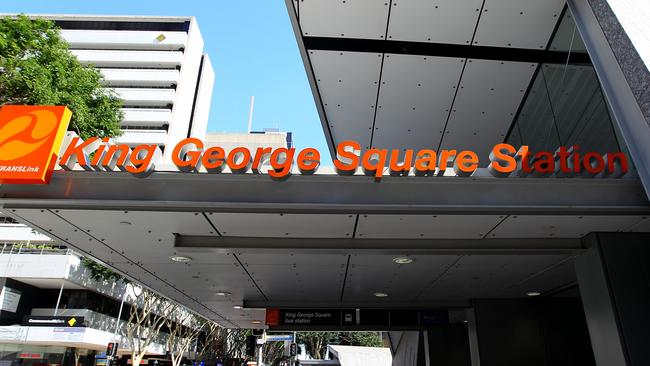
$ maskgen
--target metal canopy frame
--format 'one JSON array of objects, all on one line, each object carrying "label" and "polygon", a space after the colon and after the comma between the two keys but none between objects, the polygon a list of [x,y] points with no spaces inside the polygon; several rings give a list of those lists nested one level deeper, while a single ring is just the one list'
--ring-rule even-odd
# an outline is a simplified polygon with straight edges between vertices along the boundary
[{"label": "metal canopy frame", "polygon": [[[362,214],[442,215],[511,214],[610,216],[615,215],[650,216],[650,205],[639,181],[635,179],[594,179],[494,178],[486,176],[471,178],[443,177],[388,177],[376,183],[372,177],[327,175],[293,176],[282,182],[273,181],[268,175],[242,174],[206,174],[171,172],[155,172],[147,178],[137,178],[124,172],[55,171],[49,185],[0,185],[0,206],[4,212],[89,256],[97,256],[113,269],[145,284],[228,326],[237,327],[247,321],[234,319],[215,304],[206,303],[190,290],[176,286],[167,273],[161,273],[126,252],[120,252],[114,244],[83,225],[65,218],[65,212],[76,209],[100,214],[106,211],[129,212],[162,212],[193,213],[200,220],[216,213],[290,213],[309,214],[346,213],[351,223]],[[257,286],[260,298],[241,298],[241,304],[249,308],[262,308],[272,305],[297,305],[269,295],[256,281],[260,275],[247,272],[245,258],[250,255],[278,256],[286,254],[347,256],[346,274],[352,257],[370,255],[408,255],[469,257],[473,255],[490,256],[561,256],[563,264],[586,250],[580,238],[563,238],[491,239],[486,234],[480,239],[365,239],[353,233],[349,238],[251,237],[222,236],[216,227],[214,236],[197,236],[193,231],[179,232],[171,238],[174,252],[198,258],[217,253],[238,262],[242,278]],[[39,221],[39,214],[24,216],[29,211],[38,212],[65,225],[50,232],[51,224]],[[343,286],[339,302],[322,302],[321,306],[347,306]],[[446,305],[424,299],[421,305]],[[464,306],[459,302],[448,305]]]},{"label": "metal canopy frame", "polygon": [[[650,122],[644,115],[644,110],[635,96],[635,92],[626,78],[626,72],[630,78],[638,77],[642,79],[647,77],[649,71],[631,67],[632,63],[638,61],[639,57],[625,33],[606,3],[596,2],[592,5],[586,0],[567,0],[568,5],[574,17],[577,27],[589,53],[604,93],[609,102],[616,121],[626,142],[636,168],[648,194],[650,194],[650,141]],[[602,17],[610,16],[609,22],[615,21],[608,30],[611,34],[606,35],[592,7],[600,5],[597,9]],[[614,45],[609,42],[617,42],[624,52],[619,49],[617,54],[612,48]],[[641,72],[641,75],[635,75],[634,72]],[[616,40],[610,41],[610,36]],[[637,88],[643,82],[638,82]],[[618,28],[620,34],[616,33]]]},{"label": "metal canopy frame", "polygon": [[536,214],[575,215],[650,214],[650,205],[640,182],[635,179],[527,178],[495,178],[484,176],[472,178],[448,177],[386,177],[380,182],[374,182],[373,177],[328,175],[294,176],[283,182],[274,181],[267,175],[245,174],[211,174],[168,172],[155,172],[147,178],[137,178],[124,172],[55,171],[49,185],[0,185],[0,203],[5,209],[20,208],[34,208],[51,209],[62,208],[164,211],[223,212],[336,213],[420,214],[424,213],[443,214]]}]

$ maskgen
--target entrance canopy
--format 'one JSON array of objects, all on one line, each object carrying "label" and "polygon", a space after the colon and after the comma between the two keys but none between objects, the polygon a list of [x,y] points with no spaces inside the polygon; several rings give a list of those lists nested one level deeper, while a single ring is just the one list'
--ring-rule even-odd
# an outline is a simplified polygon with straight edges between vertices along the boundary
[{"label": "entrance canopy", "polygon": [[533,150],[548,149],[553,152],[561,145],[577,145],[598,152],[625,151],[624,142],[617,134],[589,57],[564,0],[410,1],[286,1],[326,137],[333,155],[338,144],[347,140],[357,140],[363,148],[398,149],[458,149],[476,151],[484,168],[493,144],[507,142],[516,146],[529,145]]},{"label": "entrance canopy", "polygon": [[[255,174],[186,174],[178,172],[156,172],[144,179],[118,172],[55,171],[50,185],[4,185],[0,187],[2,210],[60,242],[98,259],[118,271],[228,327],[263,327],[265,308],[290,307],[338,308],[363,307],[445,308],[469,306],[469,299],[484,297],[495,298],[525,297],[527,292],[554,293],[575,284],[573,258],[585,249],[580,239],[592,231],[650,231],[650,207],[639,181],[632,179],[527,179],[386,177],[378,184],[371,177],[326,175],[296,176],[280,182]],[[189,257],[186,263],[174,261],[173,257]],[[402,264],[395,258],[407,258],[413,262]]]},{"label": "entrance canopy", "polygon": [[[159,168],[143,179],[121,171],[79,171],[71,161],[67,171],[55,171],[49,185],[1,185],[0,202],[3,211],[68,246],[72,247],[227,327],[264,327],[266,309],[360,309],[392,308],[437,310],[469,307],[473,299],[523,298],[529,295],[577,296],[573,259],[587,249],[584,239],[594,232],[650,231],[650,203],[630,161],[630,174],[569,175],[553,171],[497,178],[486,170],[488,154],[495,144],[528,145],[534,151],[555,152],[559,146],[579,146],[598,157],[610,153],[627,154],[575,25],[562,0],[410,1],[349,0],[345,1],[287,1],[288,8],[332,157],[337,145],[347,140],[359,141],[361,148],[474,150],[480,158],[480,168],[463,178],[452,174],[384,176],[379,183],[372,176],[328,174],[332,169],[274,180],[263,174],[231,174],[232,170],[183,173],[188,167]],[[145,162],[132,162],[147,172]]]}]

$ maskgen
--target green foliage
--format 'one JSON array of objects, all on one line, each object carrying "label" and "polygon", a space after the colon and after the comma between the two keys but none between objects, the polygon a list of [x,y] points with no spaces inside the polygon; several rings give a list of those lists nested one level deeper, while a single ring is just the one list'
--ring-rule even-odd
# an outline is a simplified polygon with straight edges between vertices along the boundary
[{"label": "green foliage", "polygon": [[297,343],[305,345],[306,351],[313,359],[322,359],[325,355],[328,344],[338,344],[339,338],[339,332],[299,332],[297,335]]},{"label": "green foliage", "polygon": [[91,273],[91,278],[96,281],[118,281],[120,280],[128,284],[128,280],[122,276],[99,263],[89,258],[83,258],[82,261],[83,266],[88,269]]},{"label": "green foliage", "polygon": [[337,344],[354,346],[375,347],[383,347],[383,342],[378,332],[297,332],[297,343],[305,345],[307,353],[314,359],[322,359],[325,355],[328,344]]},{"label": "green foliage", "polygon": [[372,347],[383,347],[383,343],[379,333],[375,332],[347,332],[339,334],[341,340],[340,344],[345,345],[357,346]]},{"label": "green foliage", "polygon": [[268,365],[277,365],[281,361],[285,361],[288,357],[284,355],[284,348],[285,350],[284,342],[267,342],[261,347],[261,351],[263,356],[263,364]]},{"label": "green foliage", "polygon": [[22,15],[15,17],[0,17],[0,104],[55,105],[65,105],[73,111],[70,129],[76,131],[82,138],[112,136],[120,135],[119,124],[122,118],[121,108],[122,102],[112,91],[103,88],[101,84],[101,74],[94,67],[82,65],[68,49],[68,45],[53,22],[45,19],[31,19]]}]

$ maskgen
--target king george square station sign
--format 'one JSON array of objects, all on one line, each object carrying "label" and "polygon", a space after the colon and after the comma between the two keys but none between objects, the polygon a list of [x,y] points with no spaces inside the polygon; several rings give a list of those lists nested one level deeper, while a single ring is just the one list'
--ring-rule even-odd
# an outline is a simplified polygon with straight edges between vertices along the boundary
[{"label": "king george square station sign", "polygon": [[[65,170],[108,171],[122,171],[143,178],[151,174],[162,159],[162,152],[156,144],[129,145],[116,143],[110,138],[93,137],[83,140],[72,132],[66,132],[73,114],[66,106],[30,106],[6,105],[0,108],[0,184],[47,184],[57,166]],[[405,176],[418,176],[422,177],[443,176],[449,170],[452,176],[471,177],[480,167],[486,165],[491,176],[498,177],[585,177],[620,178],[630,170],[627,157],[624,153],[616,151],[601,154],[597,152],[581,151],[579,146],[560,146],[554,151],[530,151],[527,145],[517,147],[504,143],[495,144],[490,151],[489,162],[479,162],[479,154],[470,150],[444,149],[438,151],[430,149],[407,150],[371,148],[363,150],[358,142],[349,140],[336,145],[336,157],[332,162],[337,174],[342,175],[364,174],[379,182],[385,174],[396,177]],[[179,141],[173,148],[171,160],[176,170],[184,173],[203,174],[217,174],[228,171],[233,174],[266,174],[273,179],[281,181],[296,173],[307,175],[315,174],[321,164],[321,153],[312,147],[306,149],[259,147],[253,151],[245,147],[236,147],[227,152],[220,146],[206,147],[202,140],[190,137]]]}]

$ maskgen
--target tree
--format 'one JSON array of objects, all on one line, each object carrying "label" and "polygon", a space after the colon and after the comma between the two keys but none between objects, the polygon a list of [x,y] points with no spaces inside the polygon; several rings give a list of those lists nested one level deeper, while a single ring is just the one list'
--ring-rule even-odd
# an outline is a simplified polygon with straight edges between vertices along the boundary
[{"label": "tree", "polygon": [[285,347],[284,342],[266,342],[259,349],[263,356],[263,363],[267,365],[275,365],[280,361],[288,358],[284,355]]},{"label": "tree", "polygon": [[375,347],[383,347],[383,343],[378,332],[299,332],[297,335],[297,340],[299,344],[304,344],[307,352],[313,359],[322,359],[325,355],[328,344],[338,344],[354,346]]},{"label": "tree", "polygon": [[226,331],[217,324],[213,322],[208,322],[204,328],[200,342],[199,351],[197,357],[197,363],[202,361],[206,365],[215,364],[217,360],[223,357],[225,347],[225,338],[222,334]]},{"label": "tree", "polygon": [[189,351],[190,346],[196,341],[202,330],[205,324],[203,320],[179,305],[174,304],[169,310],[169,315],[165,320],[165,324],[169,333],[167,340],[167,348],[171,356],[172,366],[179,366],[184,354]]},{"label": "tree", "polygon": [[126,331],[127,338],[131,347],[132,355],[131,353],[132,365],[139,365],[146,353],[148,348],[158,337],[167,317],[170,317],[170,312],[174,305],[169,301],[164,300],[154,293],[144,288],[137,288],[131,285],[135,299],[131,305],[129,318]]},{"label": "tree", "polygon": [[83,66],[69,50],[67,42],[62,38],[59,30],[52,21],[38,18],[32,19],[22,15],[14,17],[0,17],[0,104],[57,105],[66,105],[73,111],[70,128],[84,139],[94,136],[102,137],[120,135],[119,124],[122,118],[121,101],[113,92],[101,86],[102,75],[92,66]]},{"label": "tree", "polygon": [[83,266],[90,271],[90,276],[93,280],[98,281],[111,281],[115,282],[120,280],[125,283],[129,283],[128,279],[124,277],[92,259],[83,257],[82,262]]},{"label": "tree", "polygon": [[340,334],[340,344],[345,345],[357,346],[370,347],[383,347],[383,342],[379,332],[346,332]]},{"label": "tree", "polygon": [[213,322],[208,322],[203,329],[203,338],[198,348],[199,352],[197,356],[197,363],[203,361],[205,365],[215,364],[217,360],[225,360],[231,358],[240,358],[244,356],[246,337],[252,332],[242,329],[226,329]]},{"label": "tree", "polygon": [[297,343],[305,345],[306,351],[313,359],[323,359],[327,348],[327,345],[333,341],[338,343],[339,332],[301,332],[297,334]]}]

